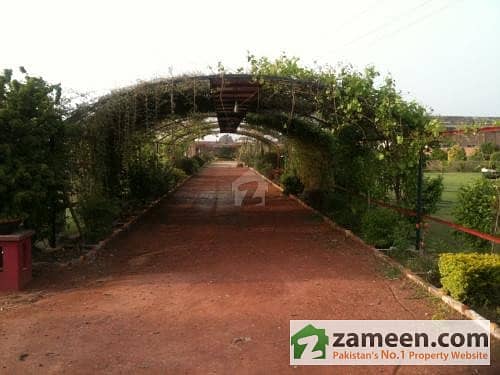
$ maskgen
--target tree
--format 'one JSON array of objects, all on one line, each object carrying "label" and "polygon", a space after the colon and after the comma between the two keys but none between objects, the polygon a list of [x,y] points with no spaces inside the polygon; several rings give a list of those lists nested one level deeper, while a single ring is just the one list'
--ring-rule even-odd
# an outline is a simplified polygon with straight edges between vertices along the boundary
[{"label": "tree", "polygon": [[21,67],[22,80],[12,79],[12,70],[5,70],[0,76],[0,158],[0,218],[22,218],[26,227],[37,229],[39,237],[49,236],[54,246],[56,226],[65,208],[64,194],[68,183],[66,156],[65,127],[62,119],[61,92],[60,86],[48,84],[41,78],[29,76]]}]

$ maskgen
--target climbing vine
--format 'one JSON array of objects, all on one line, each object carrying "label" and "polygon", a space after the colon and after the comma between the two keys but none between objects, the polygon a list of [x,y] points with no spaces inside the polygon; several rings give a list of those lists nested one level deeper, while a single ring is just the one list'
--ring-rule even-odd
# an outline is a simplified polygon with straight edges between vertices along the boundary
[{"label": "climbing vine", "polygon": [[[439,128],[439,123],[431,121],[425,108],[416,103],[404,100],[390,77],[382,78],[372,66],[361,72],[348,65],[335,69],[331,67],[304,67],[298,59],[284,55],[275,60],[248,55],[248,68],[240,69],[237,77],[259,84],[257,93],[247,105],[248,111],[238,131],[267,145],[267,152],[276,153],[273,169],[282,169],[286,175],[295,176],[306,191],[331,191],[337,186],[373,197],[395,199],[399,204],[413,206],[419,152],[426,145],[432,142]],[[194,140],[217,131],[217,115],[210,81],[215,77],[223,84],[232,77],[220,64],[218,73],[213,77],[180,76],[144,82],[112,92],[94,101],[81,103],[69,113],[58,115],[64,131],[56,136],[64,156],[57,156],[56,160],[64,160],[65,165],[55,169],[63,172],[55,181],[62,181],[61,187],[45,184],[48,194],[61,191],[62,197],[50,201],[61,203],[61,210],[70,209],[74,221],[83,220],[83,231],[91,225],[92,215],[77,215],[82,212],[93,213],[85,202],[113,202],[107,222],[134,204],[158,197],[183,175],[176,167],[187,164],[178,161],[190,156],[189,147]],[[8,82],[8,76],[3,76],[3,90],[15,90],[15,85]],[[51,105],[57,109],[57,93]]]}]

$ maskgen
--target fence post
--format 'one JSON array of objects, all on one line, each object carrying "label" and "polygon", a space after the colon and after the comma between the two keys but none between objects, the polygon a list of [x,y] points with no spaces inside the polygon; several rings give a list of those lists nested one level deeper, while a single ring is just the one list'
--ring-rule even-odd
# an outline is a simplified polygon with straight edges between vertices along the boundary
[{"label": "fence post", "polygon": [[423,211],[422,202],[423,176],[423,172],[424,156],[423,147],[419,151],[418,173],[417,182],[417,191],[416,214],[416,248],[422,255],[423,251],[422,240],[421,241],[422,233],[422,209]]}]

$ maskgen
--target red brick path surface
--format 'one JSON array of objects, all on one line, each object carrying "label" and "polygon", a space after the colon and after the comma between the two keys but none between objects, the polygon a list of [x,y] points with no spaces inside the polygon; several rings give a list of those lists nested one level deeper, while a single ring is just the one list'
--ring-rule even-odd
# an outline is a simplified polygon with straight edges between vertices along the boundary
[{"label": "red brick path surface", "polygon": [[[239,374],[313,374],[317,373],[384,374],[467,374],[500,373],[497,362],[491,367],[319,367],[290,367],[289,362],[289,319],[430,319],[434,316],[458,318],[442,305],[403,279],[390,280],[390,273],[371,252],[343,235],[334,231],[319,218],[271,186],[266,194],[266,206],[256,206],[258,200],[247,197],[241,207],[234,206],[231,183],[248,170],[229,163],[213,163],[191,179],[171,197],[163,201],[129,231],[110,243],[94,263],[64,270],[49,269],[38,275],[27,292],[0,296],[0,374],[94,374],[98,373]],[[249,196],[258,184],[248,183]]]}]

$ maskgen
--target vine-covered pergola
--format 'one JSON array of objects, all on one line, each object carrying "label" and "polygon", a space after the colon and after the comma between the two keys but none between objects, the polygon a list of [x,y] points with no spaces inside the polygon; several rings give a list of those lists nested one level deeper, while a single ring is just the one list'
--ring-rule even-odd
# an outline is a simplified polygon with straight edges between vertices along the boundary
[{"label": "vine-covered pergola", "polygon": [[[382,78],[372,67],[360,72],[348,66],[339,68],[307,68],[300,66],[297,59],[283,56],[274,61],[249,56],[250,68],[245,73],[229,74],[222,69],[215,75],[186,75],[148,81],[113,91],[93,102],[80,105],[66,120],[77,129],[74,141],[77,145],[72,170],[78,171],[77,182],[76,195],[87,194],[96,188],[109,196],[122,200],[129,192],[130,174],[134,166],[140,166],[141,172],[149,166],[167,163],[184,155],[189,144],[209,134],[220,133],[238,133],[272,146],[285,145],[277,151],[285,156],[284,174],[292,174],[301,180],[307,192],[331,193],[336,185],[375,199],[394,199],[398,205],[414,208],[417,201],[417,172],[423,147],[433,141],[439,132],[439,124],[430,118],[426,109],[417,103],[405,100],[396,88],[391,77]],[[355,206],[347,194],[341,198]]]}]

